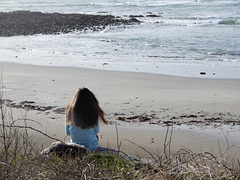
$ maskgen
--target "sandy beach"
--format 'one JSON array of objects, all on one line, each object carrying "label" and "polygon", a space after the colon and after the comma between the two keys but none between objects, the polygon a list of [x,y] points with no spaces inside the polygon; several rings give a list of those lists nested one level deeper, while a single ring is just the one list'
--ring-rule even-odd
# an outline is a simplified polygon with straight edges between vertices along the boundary
[{"label": "sandy beach", "polygon": [[[173,128],[171,151],[173,153],[183,146],[196,152],[200,152],[209,149],[215,153],[219,153],[219,146],[222,150],[231,145],[235,145],[229,151],[231,156],[240,158],[240,114],[239,110],[240,104],[240,80],[222,79],[206,79],[177,77],[153,74],[94,70],[70,67],[47,67],[5,63],[1,62],[2,80],[4,97],[7,101],[15,119],[20,119],[24,117],[34,121],[28,121],[29,125],[57,139],[68,142],[69,138],[65,134],[65,114],[64,109],[67,103],[74,93],[79,87],[86,87],[93,91],[99,100],[100,104],[106,113],[110,124],[100,126],[100,146],[117,148],[117,144],[121,144],[121,150],[131,155],[149,156],[145,151],[138,147],[139,145],[155,155],[162,154],[164,141],[168,127]],[[50,145],[54,140],[45,137],[38,133],[34,133],[34,138],[39,144],[44,143],[44,147]]]}]

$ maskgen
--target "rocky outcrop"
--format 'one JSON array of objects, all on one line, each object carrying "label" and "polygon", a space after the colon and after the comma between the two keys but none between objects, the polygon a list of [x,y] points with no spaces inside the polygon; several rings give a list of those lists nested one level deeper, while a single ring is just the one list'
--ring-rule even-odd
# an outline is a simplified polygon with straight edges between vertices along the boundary
[{"label": "rocky outcrop", "polygon": [[90,30],[97,31],[103,29],[107,26],[111,25],[115,26],[122,25],[129,25],[139,23],[141,22],[134,18],[126,19],[117,18],[111,15],[98,15],[76,14],[71,14],[49,13],[36,12],[24,11],[15,11],[13,12],[9,12],[5,13],[0,11],[0,36],[7,36],[5,37],[23,35],[46,34],[51,34],[68,33],[74,31],[82,31],[90,29]]}]

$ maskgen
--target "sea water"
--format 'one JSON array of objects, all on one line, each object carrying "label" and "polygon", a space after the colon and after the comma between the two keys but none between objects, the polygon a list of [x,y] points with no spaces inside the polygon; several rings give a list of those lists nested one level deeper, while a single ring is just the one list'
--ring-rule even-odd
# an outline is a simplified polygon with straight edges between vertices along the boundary
[{"label": "sea water", "polygon": [[[94,32],[73,32],[68,34],[52,35],[41,35],[6,37],[0,37],[0,61],[14,62],[38,65],[65,66],[69,66],[119,71],[143,72],[148,73],[164,74],[178,76],[212,78],[240,78],[240,0],[100,0],[50,0],[46,1],[40,0],[0,0],[0,12],[6,12],[22,10],[46,12],[73,13],[108,15],[120,16],[122,18],[127,18],[131,15],[137,16],[141,15],[144,17],[135,17],[143,23],[137,25],[114,27],[108,27],[102,31]],[[149,17],[149,15],[157,15],[157,17]]]}]

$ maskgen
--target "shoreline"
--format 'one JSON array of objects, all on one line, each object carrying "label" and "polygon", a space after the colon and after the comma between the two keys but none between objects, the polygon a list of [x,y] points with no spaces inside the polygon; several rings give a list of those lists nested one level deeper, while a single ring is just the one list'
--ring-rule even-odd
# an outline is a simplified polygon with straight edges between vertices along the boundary
[{"label": "shoreline", "polygon": [[[125,73],[131,73],[151,75],[156,75],[170,77],[196,79],[202,79],[221,80],[240,80],[240,76],[239,78],[237,74],[234,78],[231,74],[231,76],[227,76],[223,78],[224,74],[219,75],[221,76],[212,75],[211,73],[207,73],[204,71],[202,71],[202,75],[200,69],[202,68],[200,65],[198,69],[194,69],[196,70],[198,74],[193,74],[191,73],[189,74],[177,72],[173,73],[169,73],[169,69],[165,72],[160,73],[156,72],[141,71],[137,70],[134,71],[133,69],[125,70],[120,69],[108,68],[104,67],[104,62],[102,65],[98,64],[94,64],[97,62],[92,62],[94,63],[93,67],[88,65],[88,64],[81,66],[74,66],[74,64],[68,65],[69,64],[56,65],[51,63],[49,64],[42,64],[27,62],[22,62],[12,60],[10,61],[6,61],[2,60],[0,63],[7,64],[16,64],[30,66],[48,67],[59,68],[71,68],[76,69],[74,68],[95,71],[104,71],[108,72]],[[164,64],[162,68],[162,69],[167,68],[169,68],[169,66],[179,67],[180,66],[175,64],[171,65],[171,63],[169,64]],[[183,71],[183,67],[179,68]],[[215,70],[211,70],[211,72],[217,71]],[[190,66],[194,66],[194,64],[190,65],[189,63]],[[186,68],[189,70],[190,68],[191,67]],[[100,65],[101,66],[103,67],[101,69]],[[209,69],[206,71],[210,71]]]},{"label": "shoreline", "polygon": [[[121,72],[64,67],[36,66],[1,62],[2,72],[2,81],[8,99],[17,106],[10,106],[13,110],[13,114],[17,119],[23,116],[36,121],[42,125],[30,121],[30,125],[35,126],[55,138],[67,141],[64,133],[65,115],[63,109],[77,88],[85,86],[92,90],[98,98],[101,106],[106,113],[108,118],[112,123],[107,126],[101,125],[100,134],[100,145],[106,146],[117,147],[116,127],[115,124],[118,123],[119,142],[123,141],[121,148],[127,153],[131,155],[136,155],[137,150],[143,157],[146,152],[142,152],[139,148],[132,144],[128,143],[124,139],[130,140],[154,153],[161,152],[167,127],[173,125],[174,129],[173,134],[173,142],[172,151],[173,153],[181,147],[186,146],[197,151],[202,144],[203,150],[208,147],[212,147],[218,150],[218,141],[222,144],[226,145],[226,141],[221,132],[228,132],[230,138],[229,142],[234,143],[236,147],[240,145],[239,141],[236,137],[240,134],[239,121],[240,115],[238,109],[240,106],[240,97],[239,93],[240,85],[240,80],[188,78],[170,76],[144,73]],[[35,138],[46,145],[50,145],[52,141],[35,134]],[[24,108],[17,107],[20,103],[25,101]],[[223,127],[223,123],[231,120],[230,124]],[[42,107],[42,110],[31,109],[31,107]],[[143,122],[139,122],[144,114]],[[191,120],[193,124],[188,124]],[[175,122],[182,123],[179,125]]]}]

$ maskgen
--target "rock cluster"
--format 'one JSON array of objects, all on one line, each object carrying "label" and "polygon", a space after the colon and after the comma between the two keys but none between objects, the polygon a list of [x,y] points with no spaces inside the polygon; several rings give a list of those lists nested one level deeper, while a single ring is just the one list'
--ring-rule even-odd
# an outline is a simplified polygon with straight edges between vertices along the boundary
[{"label": "rock cluster", "polygon": [[120,25],[129,25],[139,23],[141,22],[134,18],[126,19],[117,18],[111,15],[98,15],[76,14],[71,14],[49,13],[36,12],[24,11],[15,11],[13,12],[0,12],[0,36],[6,36],[4,37],[23,35],[45,34],[49,34],[68,33],[74,31],[80,31],[90,29],[94,31],[96,30],[103,29],[107,26],[111,25],[115,26]]}]

